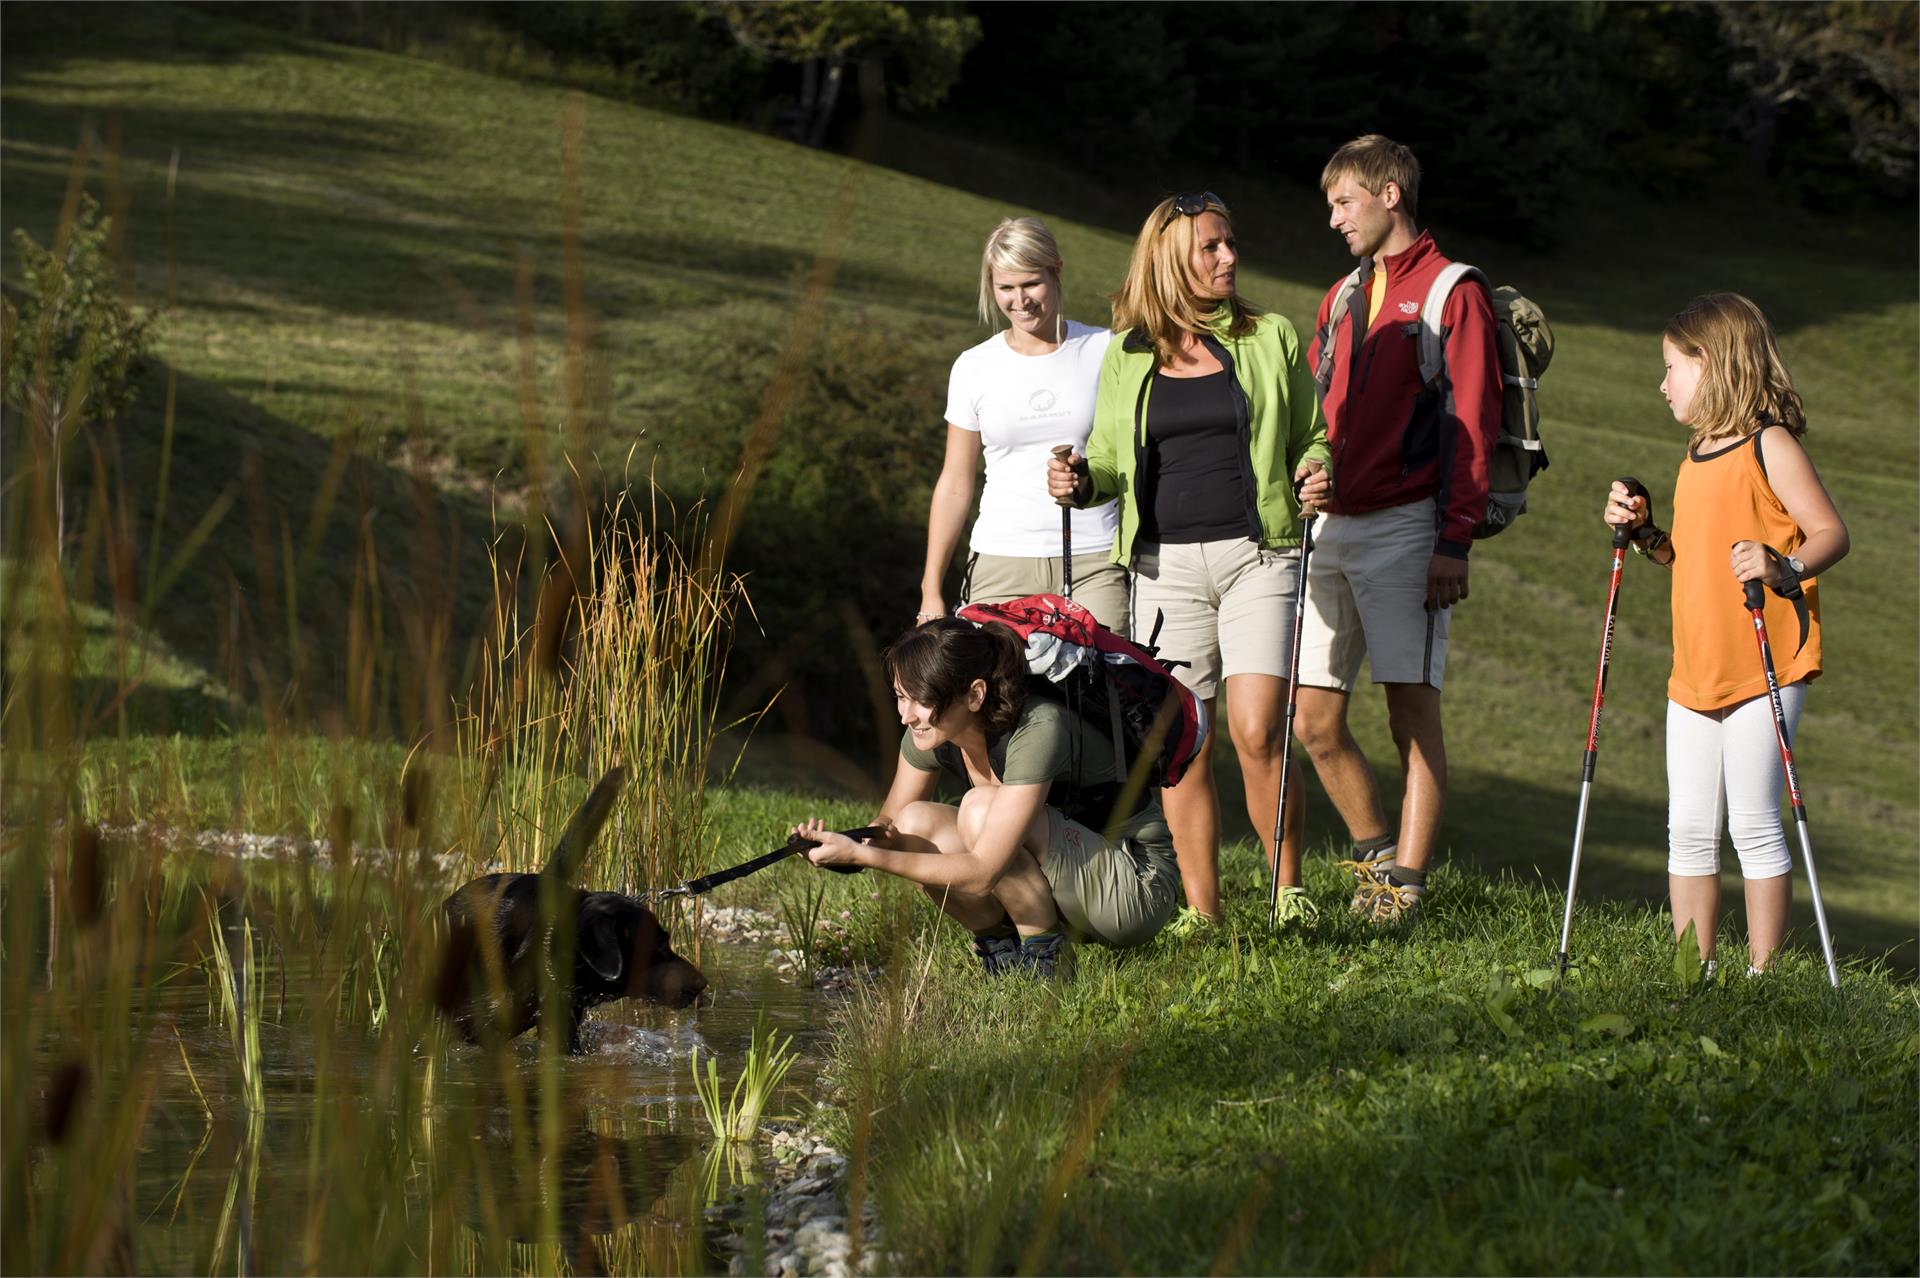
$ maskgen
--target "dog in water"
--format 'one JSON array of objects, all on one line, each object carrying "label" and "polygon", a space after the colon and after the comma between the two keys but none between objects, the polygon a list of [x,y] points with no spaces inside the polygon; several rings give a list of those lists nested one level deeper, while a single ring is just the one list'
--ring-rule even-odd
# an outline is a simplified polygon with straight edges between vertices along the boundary
[{"label": "dog in water", "polygon": [[[465,884],[442,905],[448,931],[435,1000],[470,1042],[512,1038],[539,1024],[544,1034],[564,1025],[568,1052],[581,1052],[580,1027],[588,1008],[629,996],[678,1009],[692,1004],[708,984],[699,970],[672,950],[665,928],[641,899],[614,892],[590,892],[571,885],[572,870],[606,820],[625,778],[625,768],[614,768],[595,785],[538,874],[492,874]],[[571,967],[547,980],[565,1006],[555,1008],[542,1006],[542,976],[570,946]],[[555,926],[543,926],[542,893],[551,894],[546,913]]]}]

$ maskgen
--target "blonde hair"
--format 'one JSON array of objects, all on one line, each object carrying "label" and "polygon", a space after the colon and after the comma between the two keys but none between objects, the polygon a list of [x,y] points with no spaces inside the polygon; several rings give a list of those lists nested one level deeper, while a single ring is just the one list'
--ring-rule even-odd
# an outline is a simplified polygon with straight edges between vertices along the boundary
[{"label": "blonde hair", "polygon": [[994,301],[992,275],[995,270],[1014,272],[1045,272],[1053,277],[1057,301],[1064,316],[1064,292],[1060,279],[1063,262],[1053,235],[1043,223],[1034,217],[1002,219],[987,238],[982,256],[978,305],[981,322],[995,328],[1000,311]]},{"label": "blonde hair", "polygon": [[1143,223],[1135,243],[1122,287],[1110,296],[1113,330],[1121,335],[1135,328],[1143,330],[1154,346],[1159,364],[1170,365],[1179,357],[1182,333],[1200,335],[1217,329],[1225,312],[1227,335],[1238,338],[1252,331],[1262,311],[1234,293],[1220,300],[1202,295],[1202,283],[1193,272],[1194,225],[1203,213],[1215,213],[1232,225],[1227,207],[1215,197],[1206,197],[1200,214],[1187,215],[1174,213],[1175,195],[1159,202]]},{"label": "blonde hair", "polygon": [[1321,188],[1324,194],[1343,177],[1349,176],[1376,198],[1390,181],[1397,186],[1401,195],[1401,207],[1409,218],[1417,218],[1421,165],[1410,149],[1376,132],[1361,136],[1341,146],[1330,159],[1323,170]]},{"label": "blonde hair", "polygon": [[1780,355],[1773,330],[1756,303],[1736,293],[1714,293],[1697,297],[1669,320],[1662,336],[1683,354],[1702,362],[1702,373],[1689,410],[1690,445],[1727,435],[1745,436],[1766,425],[1783,425],[1796,437],[1805,434],[1806,426],[1803,402]]}]

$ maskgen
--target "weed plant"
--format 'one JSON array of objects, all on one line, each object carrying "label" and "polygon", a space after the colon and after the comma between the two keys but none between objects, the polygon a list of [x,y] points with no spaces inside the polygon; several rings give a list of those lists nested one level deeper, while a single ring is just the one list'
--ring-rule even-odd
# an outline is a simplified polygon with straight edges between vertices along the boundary
[{"label": "weed plant", "polygon": [[759,1133],[763,1116],[796,1061],[791,1035],[783,1037],[762,1020],[757,1023],[740,1072],[732,1092],[723,1101],[717,1062],[708,1055],[704,1075],[697,1047],[691,1055],[691,1070],[702,1107],[716,1141],[746,1143],[755,1139]]},{"label": "weed plant", "polygon": [[784,866],[779,896],[780,917],[785,930],[789,949],[794,954],[803,984],[810,988],[814,985],[819,943],[820,917],[827,893],[826,874],[818,872],[812,867]]},{"label": "weed plant", "polygon": [[[536,865],[584,794],[580,781],[623,763],[635,776],[579,873],[594,884],[633,892],[690,878],[711,847],[703,803],[716,728],[715,688],[723,677],[731,626],[743,596],[738,578],[694,569],[664,531],[647,532],[623,489],[593,528],[578,516],[553,566],[530,574],[524,545],[513,562],[504,560],[502,545],[518,538],[494,537],[495,594],[478,673],[443,759],[452,774],[451,799],[464,824],[461,841],[481,862],[528,870]],[[681,538],[698,541],[704,529],[696,514],[680,527]],[[508,848],[535,850],[532,862],[501,854]],[[420,751],[413,765],[431,769],[437,755]],[[532,837],[513,837],[518,824],[531,822]]]}]

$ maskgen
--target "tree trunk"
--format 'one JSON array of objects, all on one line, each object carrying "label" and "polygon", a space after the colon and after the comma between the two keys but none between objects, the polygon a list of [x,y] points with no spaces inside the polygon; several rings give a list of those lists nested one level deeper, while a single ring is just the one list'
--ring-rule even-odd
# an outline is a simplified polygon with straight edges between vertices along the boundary
[{"label": "tree trunk", "polygon": [[1755,97],[1748,130],[1749,163],[1754,178],[1765,180],[1770,174],[1778,129],[1779,104],[1771,97]]},{"label": "tree trunk", "polygon": [[817,149],[824,144],[826,133],[834,112],[844,75],[844,58],[838,54],[829,59],[818,101],[814,107],[806,141],[809,146]]}]

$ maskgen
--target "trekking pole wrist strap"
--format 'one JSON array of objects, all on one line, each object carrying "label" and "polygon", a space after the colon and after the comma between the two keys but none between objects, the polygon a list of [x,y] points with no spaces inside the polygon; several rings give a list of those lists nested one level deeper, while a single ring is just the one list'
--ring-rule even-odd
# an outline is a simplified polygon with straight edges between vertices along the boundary
[{"label": "trekking pole wrist strap", "polygon": [[1779,578],[1779,583],[1768,583],[1770,589],[1778,596],[1784,599],[1795,600],[1802,598],[1804,594],[1801,575],[1787,557],[1768,545],[1765,551]]}]

